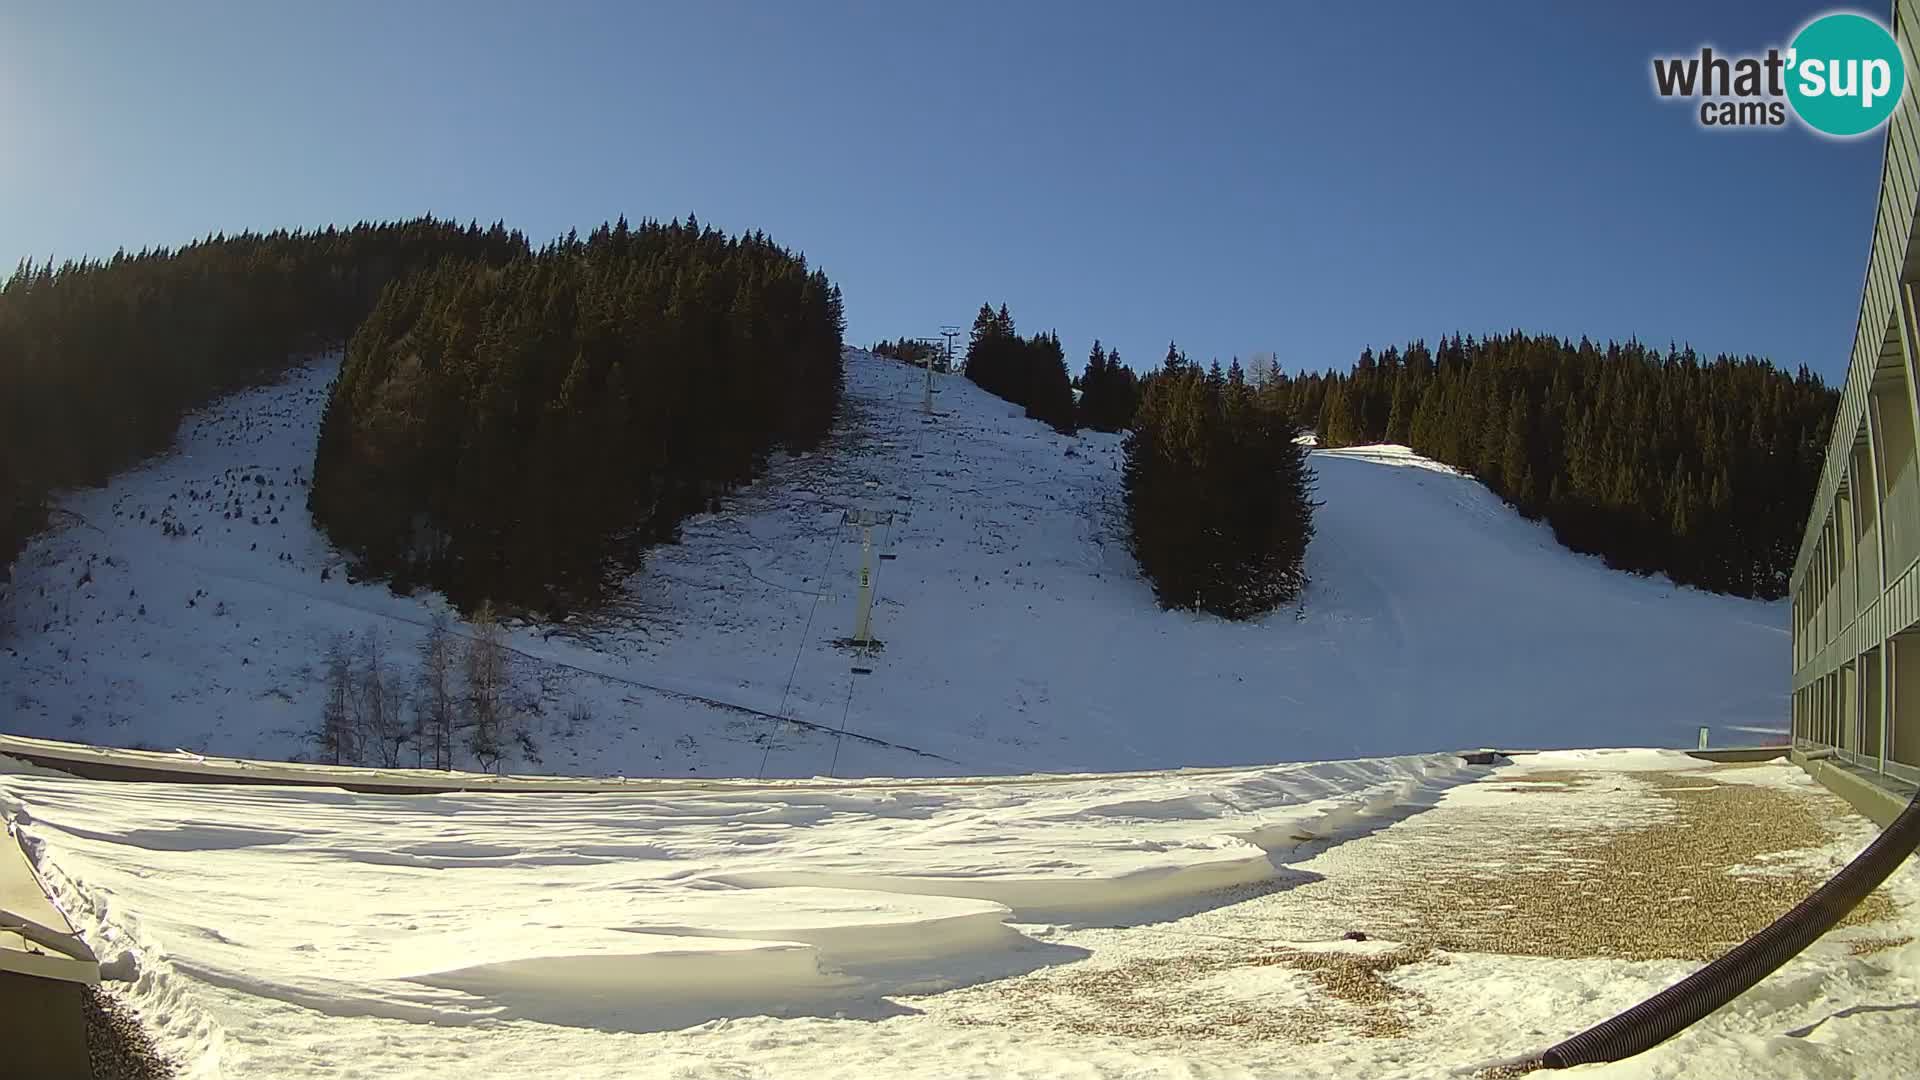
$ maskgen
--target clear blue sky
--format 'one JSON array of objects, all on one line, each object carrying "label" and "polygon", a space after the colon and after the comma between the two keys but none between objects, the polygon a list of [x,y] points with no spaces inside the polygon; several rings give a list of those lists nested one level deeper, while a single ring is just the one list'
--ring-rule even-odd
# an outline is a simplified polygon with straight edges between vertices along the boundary
[{"label": "clear blue sky", "polygon": [[758,227],[804,252],[845,288],[854,342],[966,323],[983,299],[1009,302],[1023,330],[1057,327],[1076,368],[1096,335],[1147,367],[1173,337],[1198,358],[1275,350],[1287,366],[1346,365],[1364,344],[1513,327],[1764,354],[1838,377],[1852,341],[1879,171],[1881,138],[1827,142],[1799,128],[1724,135],[1699,130],[1686,106],[1656,101],[1648,72],[1652,54],[1779,45],[1824,5],[1783,3],[1094,3],[563,3],[188,3],[20,3],[0,7],[0,257],[65,257],[183,241],[208,232],[417,215],[506,220],[540,240],[616,216],[698,216],[726,229]]}]

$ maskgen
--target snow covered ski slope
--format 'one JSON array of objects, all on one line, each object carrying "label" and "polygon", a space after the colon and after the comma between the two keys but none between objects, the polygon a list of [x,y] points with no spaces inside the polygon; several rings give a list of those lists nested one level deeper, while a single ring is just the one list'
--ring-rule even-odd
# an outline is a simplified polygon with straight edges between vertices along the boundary
[{"label": "snow covered ski slope", "polygon": [[[921,416],[922,372],[850,350],[845,414],[830,448],[786,460],[719,511],[688,521],[681,544],[658,549],[613,610],[591,618],[515,627],[517,702],[532,752],[507,761],[510,771],[652,775],[956,775],[1234,764],[1431,752],[1470,746],[1692,745],[1698,724],[1711,726],[1715,745],[1771,740],[1783,726],[1788,639],[1783,606],[1703,594],[1613,572],[1559,547],[1544,527],[1521,520],[1476,482],[1394,446],[1315,453],[1321,501],[1305,602],[1250,625],[1157,610],[1123,543],[1117,436],[1060,437],[960,378],[941,378],[937,420]],[[94,490],[69,494],[58,528],[33,543],[14,570],[12,636],[0,646],[0,706],[8,733],[267,758],[310,755],[322,697],[320,653],[334,635],[381,633],[393,668],[403,670],[440,600],[355,582],[304,513],[305,483],[332,358],[307,362],[281,384],[239,394],[183,424],[177,450]],[[892,524],[877,530],[875,629],[885,648],[859,656],[834,643],[851,633],[860,542],[841,517],[850,508],[893,511]]]}]

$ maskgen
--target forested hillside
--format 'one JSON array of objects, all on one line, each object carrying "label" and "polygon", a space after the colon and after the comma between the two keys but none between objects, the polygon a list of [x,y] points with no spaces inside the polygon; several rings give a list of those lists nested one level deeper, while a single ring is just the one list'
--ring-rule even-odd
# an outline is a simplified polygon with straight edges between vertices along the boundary
[{"label": "forested hillside", "polygon": [[24,262],[0,289],[0,574],[43,521],[47,497],[56,488],[95,483],[167,445],[184,413],[235,388],[281,372],[295,353],[345,341],[389,281],[453,255],[469,262],[498,263],[528,253],[524,237],[497,224],[490,229],[425,219],[319,231],[215,236],[186,246],[34,267]]},{"label": "forested hillside", "polygon": [[771,452],[816,446],[832,424],[841,384],[842,302],[826,276],[758,233],[733,238],[690,221],[629,227],[624,219],[583,239],[572,236],[504,266],[452,260],[390,288],[354,336],[320,430],[311,499],[316,521],[371,574],[435,587],[466,609],[488,599],[558,614],[588,602],[652,543],[672,536],[681,519],[756,476]]},{"label": "forested hillside", "polygon": [[1526,516],[1548,520],[1563,543],[1632,572],[1664,572],[1678,582],[1742,596],[1783,597],[1819,470],[1837,395],[1803,366],[1792,376],[1754,357],[1699,358],[1691,349],[1654,350],[1636,342],[1597,344],[1515,332],[1479,340],[1455,335],[1431,350],[1422,342],[1363,354],[1351,372],[1276,378],[1266,387],[1328,446],[1395,442],[1474,474]]}]

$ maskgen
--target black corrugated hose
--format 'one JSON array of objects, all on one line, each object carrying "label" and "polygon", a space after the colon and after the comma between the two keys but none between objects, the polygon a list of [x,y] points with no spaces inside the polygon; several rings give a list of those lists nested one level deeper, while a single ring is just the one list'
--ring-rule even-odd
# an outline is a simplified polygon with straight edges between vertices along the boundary
[{"label": "black corrugated hose", "polygon": [[1892,873],[1920,844],[1920,793],[1874,841],[1824,885],[1763,930],[1682,981],[1626,1011],[1544,1051],[1538,1064],[1553,1069],[1623,1059],[1651,1049],[1746,991],[1824,934]]}]

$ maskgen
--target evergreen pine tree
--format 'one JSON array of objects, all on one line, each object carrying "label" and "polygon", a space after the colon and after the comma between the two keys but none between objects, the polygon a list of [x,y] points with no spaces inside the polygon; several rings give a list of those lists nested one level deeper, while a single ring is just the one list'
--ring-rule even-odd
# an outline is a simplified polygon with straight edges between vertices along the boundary
[{"label": "evergreen pine tree", "polygon": [[1415,405],[1411,386],[1412,378],[1403,369],[1394,379],[1390,408],[1384,437],[1386,442],[1405,445],[1411,442],[1411,428]]},{"label": "evergreen pine tree", "polygon": [[1195,608],[1233,619],[1254,618],[1299,595],[1305,585],[1304,554],[1312,533],[1311,473],[1290,414],[1251,390],[1242,379],[1214,378],[1183,362],[1150,376],[1125,441],[1123,485],[1133,551],[1163,607]]},{"label": "evergreen pine tree", "polygon": [[1526,517],[1536,516],[1537,480],[1532,461],[1530,413],[1526,396],[1517,389],[1511,397],[1506,413],[1507,420],[1502,457],[1501,474],[1505,481],[1506,498]]},{"label": "evergreen pine tree", "polygon": [[1108,397],[1111,391],[1107,357],[1101,344],[1097,338],[1090,351],[1079,385],[1082,392],[1078,407],[1080,422],[1085,426],[1101,430],[1112,430],[1105,425],[1110,409]]},{"label": "evergreen pine tree", "polygon": [[1027,399],[1027,415],[1052,425],[1059,433],[1071,435],[1076,431],[1076,409],[1062,347],[1056,334],[1048,332],[1023,343],[1029,388]]}]

